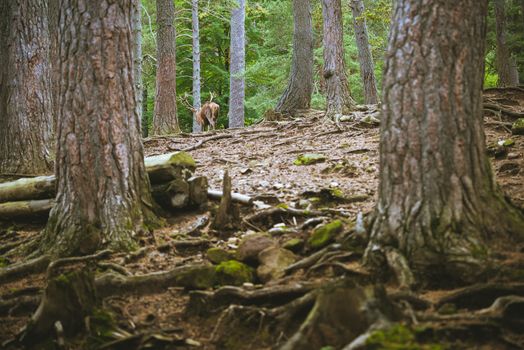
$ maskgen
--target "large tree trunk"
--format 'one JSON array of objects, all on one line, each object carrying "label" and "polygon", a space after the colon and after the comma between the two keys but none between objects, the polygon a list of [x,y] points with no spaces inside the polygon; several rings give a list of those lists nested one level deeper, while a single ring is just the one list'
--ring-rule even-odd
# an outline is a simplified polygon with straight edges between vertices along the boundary
[{"label": "large tree trunk", "polygon": [[[103,1],[79,0],[62,0],[60,10],[60,61],[61,75],[59,101],[59,116],[56,169],[57,185],[56,204],[51,213],[41,241],[41,250],[57,256],[89,253],[104,245],[117,249],[128,249],[135,247],[134,236],[156,220],[151,210],[152,204],[151,191],[144,164],[143,149],[140,139],[140,124],[136,107],[135,86],[133,70],[132,3],[124,0],[115,1],[110,4]],[[88,17],[89,25],[85,25]]]},{"label": "large tree trunk", "polygon": [[[192,38],[193,70],[193,107],[197,112],[201,106],[201,97],[200,62],[200,45],[199,22],[199,12],[198,8],[199,0],[192,0]],[[196,121],[196,112],[193,112],[193,116],[192,131],[195,133],[202,132],[200,124]]]},{"label": "large tree trunk", "polygon": [[50,152],[50,141],[52,133],[52,108],[51,91],[50,44],[47,1],[41,0],[21,0],[17,1],[2,1],[0,5],[0,160],[0,173],[40,174],[49,172],[52,168]]},{"label": "large tree trunk", "polygon": [[364,16],[364,5],[363,0],[350,0],[350,6],[352,10],[354,30],[358,51],[358,56],[360,67],[360,72],[364,88],[364,96],[366,104],[375,104],[379,102],[376,84],[373,59],[369,43],[366,20]]},{"label": "large tree trunk", "polygon": [[296,110],[301,109],[309,109],[310,105],[313,88],[313,70],[314,58],[313,45],[314,43],[313,36],[311,6],[310,0],[293,0],[293,13],[294,23],[292,64],[288,86],[277,104],[275,111],[280,113],[291,114]]},{"label": "large tree trunk", "polygon": [[53,127],[52,134],[52,146],[54,151],[55,142],[55,138],[57,134],[56,126],[58,125],[57,114],[58,116],[58,100],[60,76],[59,57],[59,41],[58,37],[59,25],[59,16],[60,12],[59,5],[59,0],[48,0],[48,15],[49,23],[50,45],[50,54],[51,76],[51,88],[52,110],[52,123]]},{"label": "large tree trunk", "polygon": [[496,41],[497,45],[496,56],[496,64],[497,72],[499,77],[497,85],[500,87],[517,86],[519,82],[518,70],[515,58],[511,56],[510,50],[508,46],[506,37],[507,31],[506,6],[506,0],[494,0],[495,6],[496,34]]},{"label": "large tree trunk", "polygon": [[237,0],[238,7],[233,8],[231,15],[231,34],[230,57],[231,61],[230,66],[230,88],[229,111],[229,128],[244,127],[244,110],[245,88],[245,80],[244,76],[245,66],[245,0]]},{"label": "large tree trunk", "polygon": [[133,68],[135,85],[136,107],[140,122],[141,130],[143,130],[142,124],[144,124],[143,115],[143,105],[142,107],[143,91],[142,66],[142,33],[141,10],[141,0],[132,0],[132,23],[133,45]]},{"label": "large tree trunk", "polygon": [[485,139],[483,131],[482,90],[486,29],[487,0],[465,0],[461,1],[433,0],[423,2],[419,0],[400,0],[396,2],[386,62],[381,126],[379,198],[371,225],[371,239],[364,258],[372,266],[384,257],[397,274],[397,278],[409,284],[413,276],[406,267],[405,257],[416,277],[438,283],[443,277],[449,282],[456,280],[464,282],[472,279],[481,271],[488,252],[485,243],[488,238],[496,239],[502,235],[522,239],[524,231],[524,220],[522,213],[506,202],[496,183],[485,153]]},{"label": "large tree trunk", "polygon": [[180,132],[177,116],[176,91],[176,35],[174,23],[175,9],[173,0],[157,0],[157,54],[156,93],[153,124],[153,134],[167,134]]},{"label": "large tree trunk", "polygon": [[343,39],[343,26],[341,4],[341,0],[322,0],[323,28],[324,64],[324,76],[326,80],[326,108],[327,110],[326,117],[331,118],[339,118],[342,114],[346,114],[355,108],[355,103],[350,95],[344,60]]}]

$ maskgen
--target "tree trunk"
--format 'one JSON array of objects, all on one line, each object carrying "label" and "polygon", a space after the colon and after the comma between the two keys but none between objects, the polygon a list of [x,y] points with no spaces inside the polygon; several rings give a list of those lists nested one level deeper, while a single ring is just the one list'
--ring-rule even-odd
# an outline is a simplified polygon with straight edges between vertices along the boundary
[{"label": "tree trunk", "polygon": [[353,22],[356,42],[358,50],[358,56],[360,67],[360,72],[364,88],[364,96],[366,104],[375,104],[379,102],[377,91],[373,59],[369,43],[366,20],[364,16],[364,5],[363,0],[350,0],[350,5],[353,15]]},{"label": "tree trunk", "polygon": [[233,9],[231,15],[231,24],[230,67],[230,89],[229,112],[229,128],[244,127],[244,109],[245,87],[245,80],[244,76],[245,70],[245,0],[237,0],[238,6]]},{"label": "tree trunk", "polygon": [[293,114],[294,111],[300,109],[309,109],[310,105],[313,88],[313,66],[314,62],[312,17],[310,0],[293,0],[293,15],[294,23],[292,64],[288,86],[284,92],[277,105],[274,111],[285,114]]},{"label": "tree trunk", "polygon": [[141,123],[142,133],[142,137],[144,138],[148,137],[149,133],[149,118],[145,117],[148,110],[148,92],[147,85],[143,84],[142,99],[142,119]]},{"label": "tree trunk", "polygon": [[508,46],[506,37],[507,31],[506,6],[506,0],[495,0],[496,38],[497,45],[496,56],[496,64],[497,72],[499,77],[497,85],[500,87],[517,86],[519,82],[519,78],[518,74],[517,65],[514,57],[512,57]]},{"label": "tree trunk", "polygon": [[485,140],[483,129],[482,91],[486,29],[487,0],[465,0],[461,1],[433,0],[422,2],[418,0],[399,0],[395,6],[385,69],[380,151],[379,198],[371,223],[371,239],[364,258],[372,266],[385,258],[400,279],[409,280],[410,273],[404,267],[404,257],[417,278],[438,283],[443,277],[447,282],[458,281],[465,282],[474,278],[481,272],[488,254],[485,244],[488,238],[497,239],[502,233],[522,240],[524,231],[524,219],[521,213],[506,202],[496,183],[485,153]]},{"label": "tree trunk", "polygon": [[140,122],[141,130],[143,130],[142,124],[144,123],[143,118],[143,90],[142,67],[142,33],[141,10],[141,0],[132,0],[132,23],[133,45],[133,68],[135,83],[136,107]]},{"label": "tree trunk", "polygon": [[[76,0],[62,0],[60,10],[60,57],[61,79],[60,83],[56,172],[57,182],[56,202],[42,237],[41,250],[57,256],[89,253],[104,245],[117,249],[129,249],[135,247],[134,236],[156,220],[152,212],[152,197],[144,163],[143,149],[140,139],[140,123],[137,111],[133,70],[132,3],[124,0],[115,1],[110,4],[104,1]],[[86,26],[86,17],[90,25]]]},{"label": "tree trunk", "polygon": [[326,117],[331,118],[339,118],[342,114],[346,114],[355,108],[355,103],[350,95],[344,60],[343,41],[343,26],[341,4],[341,0],[322,0],[323,28],[324,62],[324,76],[326,80],[327,93],[326,98],[326,106],[327,110]]},{"label": "tree trunk", "polygon": [[60,12],[59,5],[59,0],[48,0],[49,9],[48,10],[49,28],[50,40],[50,51],[51,81],[52,118],[52,123],[53,127],[52,134],[53,141],[52,139],[53,150],[56,140],[55,138],[57,134],[56,126],[59,124],[57,118],[58,112],[58,106],[59,84],[60,79],[59,54],[59,41],[58,37],[59,25],[59,16]]},{"label": "tree trunk", "polygon": [[0,162],[0,173],[40,174],[50,172],[52,165],[49,146],[52,133],[52,117],[50,52],[50,44],[47,1],[41,0],[20,0],[18,1],[2,1],[0,5]]},{"label": "tree trunk", "polygon": [[[200,59],[200,45],[199,22],[199,9],[198,11],[199,0],[192,0],[192,37],[193,69],[193,107],[197,112],[201,106],[201,94]],[[195,133],[202,132],[200,124],[196,121],[196,112],[193,112],[193,116],[192,131]]]},{"label": "tree trunk", "polygon": [[176,36],[174,23],[175,11],[173,0],[157,0],[157,54],[156,93],[153,124],[153,134],[157,135],[164,134],[179,133],[180,131],[177,116],[176,91]]}]

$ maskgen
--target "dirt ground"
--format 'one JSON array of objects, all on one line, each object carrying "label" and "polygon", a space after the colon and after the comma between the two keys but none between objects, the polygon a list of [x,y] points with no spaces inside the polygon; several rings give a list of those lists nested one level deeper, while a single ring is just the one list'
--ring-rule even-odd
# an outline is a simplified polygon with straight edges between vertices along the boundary
[{"label": "dirt ground", "polygon": [[[241,218],[266,209],[266,205],[310,210],[321,207],[330,219],[340,218],[348,222],[354,221],[359,212],[366,214],[372,210],[377,196],[379,131],[378,126],[354,121],[341,122],[339,127],[332,123],[323,121],[321,112],[310,111],[292,119],[276,122],[266,122],[243,129],[220,130],[201,134],[145,139],[146,156],[187,149],[197,162],[197,175],[207,176],[211,188],[221,189],[224,171],[228,170],[232,180],[233,191],[254,197],[255,207],[241,206]],[[208,312],[198,316],[188,312],[191,291],[181,287],[169,287],[158,293],[128,293],[105,298],[103,308],[110,311],[115,319],[118,330],[107,336],[104,340],[121,340],[110,348],[133,349],[145,348],[262,349],[275,348],[285,343],[304,319],[291,319],[287,330],[264,335],[255,327],[242,336],[223,329],[223,312]],[[297,215],[273,215],[253,224],[228,232],[217,232],[205,225],[196,231],[192,229],[197,222],[209,219],[219,202],[212,202],[210,211],[176,213],[169,220],[169,225],[142,239],[142,255],[113,254],[108,261],[118,264],[134,275],[172,269],[173,267],[207,262],[206,252],[211,246],[233,251],[247,231],[266,231],[281,223],[293,229],[273,237],[282,244],[292,238],[305,238],[311,230],[300,228],[307,218]],[[485,111],[486,141],[497,180],[507,197],[517,206],[524,208],[524,135],[511,135],[510,124],[515,118],[500,112]],[[45,276],[42,272],[0,285],[0,342],[10,339],[25,325],[36,306],[45,283]],[[440,336],[443,344],[453,344],[448,348],[510,349],[524,347],[524,337],[511,329],[488,340],[478,336],[479,329],[450,317],[449,322],[441,320],[432,323],[432,327],[446,329],[448,336]],[[322,284],[342,276],[364,276],[365,270],[354,257],[342,261],[343,268],[321,268],[313,273],[303,269],[264,285],[258,281],[253,285],[244,285],[245,290],[254,290],[294,285]],[[515,247],[512,251],[497,252],[498,274],[485,283],[524,283],[524,247]],[[38,234],[43,224],[4,223],[0,232],[0,247],[21,239],[30,239]],[[486,101],[495,103],[514,112],[524,112],[524,90],[486,91]],[[416,295],[428,303],[426,314],[437,314],[445,299],[464,289],[421,289]],[[325,156],[325,160],[311,165],[294,165],[296,158],[303,153],[317,153]],[[456,305],[458,309],[473,313],[487,306],[479,300],[489,299],[488,307],[496,296],[487,292],[473,295],[483,307]],[[4,306],[13,295],[28,297],[14,306]],[[71,348],[83,348],[86,340],[83,336],[75,339]],[[304,249],[296,254],[305,259],[315,252]],[[386,290],[391,294],[398,292],[394,284],[386,284]],[[7,263],[12,264],[22,260],[23,256],[13,256]],[[510,139],[514,143],[506,147],[497,144]],[[228,337],[237,339],[242,344],[233,346]],[[454,328],[448,325],[456,321],[460,325]],[[192,240],[197,243],[188,245],[181,243]],[[253,320],[244,319],[247,325]],[[461,327],[463,334],[455,330]]]}]

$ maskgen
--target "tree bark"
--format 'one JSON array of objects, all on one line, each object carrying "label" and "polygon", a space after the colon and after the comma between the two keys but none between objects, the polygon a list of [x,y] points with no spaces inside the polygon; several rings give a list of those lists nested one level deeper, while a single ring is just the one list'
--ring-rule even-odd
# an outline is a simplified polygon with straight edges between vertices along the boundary
[{"label": "tree bark", "polygon": [[55,137],[57,133],[56,127],[58,123],[57,117],[58,113],[58,100],[60,76],[59,57],[59,41],[58,37],[59,25],[59,16],[60,12],[59,7],[59,0],[48,0],[49,9],[48,10],[49,28],[50,40],[50,52],[51,78],[51,89],[52,111],[52,123],[53,127],[52,134],[52,143],[53,149],[56,141]]},{"label": "tree bark", "polygon": [[135,85],[136,105],[137,113],[139,117],[141,127],[139,128],[143,130],[143,97],[142,61],[142,33],[141,10],[141,0],[132,0],[132,23],[133,45],[133,68]]},{"label": "tree bark", "polygon": [[[197,112],[201,106],[201,87],[200,64],[200,43],[199,20],[199,9],[198,11],[199,0],[192,0],[192,38],[193,70],[193,107]],[[202,132],[200,124],[196,121],[196,112],[193,112],[193,116],[192,131],[195,133]]]},{"label": "tree bark", "polygon": [[154,224],[157,220],[152,211],[152,200],[149,181],[145,170],[143,148],[140,139],[140,124],[137,111],[133,70],[132,3],[124,0],[112,1],[62,0],[60,10],[60,59],[61,79],[60,83],[56,171],[57,183],[56,205],[52,209],[48,223],[42,235],[40,250],[56,256],[80,255],[89,253],[104,245],[117,249],[125,250],[135,247],[134,236],[148,225]]},{"label": "tree bark", "polygon": [[230,88],[229,111],[229,128],[244,127],[244,110],[245,88],[245,80],[244,76],[245,70],[245,0],[237,0],[238,6],[233,9],[231,13],[231,32],[230,57],[231,61],[230,66]]},{"label": "tree bark", "polygon": [[358,50],[358,56],[360,67],[360,74],[363,82],[365,103],[368,104],[375,104],[379,102],[375,76],[373,59],[369,43],[366,19],[364,16],[364,5],[363,0],[350,0],[350,6],[352,10],[353,18],[353,23],[356,42]]},{"label": "tree bark", "polygon": [[324,62],[324,76],[326,80],[326,108],[327,110],[326,117],[331,118],[336,118],[348,113],[355,108],[355,103],[350,95],[349,87],[344,60],[343,39],[343,26],[341,4],[341,0],[322,0],[323,28]]},{"label": "tree bark", "polygon": [[508,46],[506,37],[507,31],[506,4],[506,0],[494,0],[495,6],[496,36],[497,49],[496,50],[496,64],[497,72],[499,77],[497,85],[500,87],[504,87],[517,86],[519,82],[518,68],[514,57],[512,57]]},{"label": "tree bark", "polygon": [[277,104],[275,111],[284,114],[293,114],[294,111],[301,109],[309,109],[310,105],[313,88],[313,66],[314,62],[312,17],[310,0],[293,0],[293,13],[294,23],[292,64],[288,86]]},{"label": "tree bark", "polygon": [[372,266],[385,258],[398,276],[410,276],[402,270],[404,260],[387,258],[398,255],[387,251],[396,249],[407,259],[410,268],[418,279],[436,282],[441,280],[466,282],[477,276],[486,267],[483,263],[488,257],[486,242],[506,234],[516,240],[523,238],[524,220],[522,213],[507,202],[496,183],[485,153],[485,137],[483,131],[482,89],[486,30],[487,0],[464,0],[459,2],[443,0],[399,0],[395,6],[385,69],[380,151],[379,197],[370,227],[370,242],[365,254],[365,261]]},{"label": "tree bark", "polygon": [[1,1],[0,10],[0,91],[0,173],[40,174],[49,173],[52,167],[52,159],[49,147],[52,133],[52,118],[50,50],[50,38],[49,34],[47,1],[41,0],[18,0],[16,1]]},{"label": "tree bark", "polygon": [[142,137],[144,138],[148,137],[149,133],[149,118],[146,118],[146,114],[148,110],[148,92],[147,85],[143,84],[142,97],[142,118],[141,123]]},{"label": "tree bark", "polygon": [[156,93],[153,124],[153,134],[158,135],[176,133],[180,132],[177,116],[176,91],[176,35],[174,23],[175,11],[173,0],[156,0],[157,12],[157,54]]}]

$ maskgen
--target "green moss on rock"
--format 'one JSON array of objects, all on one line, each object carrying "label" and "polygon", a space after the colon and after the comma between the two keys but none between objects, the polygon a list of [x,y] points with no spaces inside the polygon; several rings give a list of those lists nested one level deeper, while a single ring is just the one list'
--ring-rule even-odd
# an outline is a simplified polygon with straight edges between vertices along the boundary
[{"label": "green moss on rock", "polygon": [[336,235],[342,231],[343,225],[342,221],[338,220],[335,220],[327,224],[317,227],[313,232],[311,236],[308,240],[309,246],[314,249],[322,248],[328,244],[334,239]]},{"label": "green moss on rock", "polygon": [[397,324],[390,328],[385,330],[378,330],[372,333],[366,341],[366,349],[400,350],[442,350],[446,348],[443,345],[437,344],[424,344],[417,341],[415,332],[406,326],[399,324]]},{"label": "green moss on rock", "polygon": [[328,158],[324,155],[315,153],[308,153],[300,155],[299,155],[295,161],[294,162],[295,165],[308,165],[317,163],[322,162],[323,162]]},{"label": "green moss on rock", "polygon": [[304,240],[299,238],[293,238],[288,240],[281,246],[285,249],[287,249],[293,252],[296,252],[300,250],[304,245]]},{"label": "green moss on rock", "polygon": [[241,285],[244,283],[253,281],[253,270],[247,265],[235,260],[230,260],[220,263],[215,269],[216,273],[219,284],[228,285]]},{"label": "green moss on rock", "polygon": [[524,118],[520,118],[512,124],[512,133],[515,135],[524,135]]},{"label": "green moss on rock", "polygon": [[234,259],[233,258],[232,254],[224,249],[216,247],[212,247],[214,248],[209,248],[206,253],[207,257],[212,263],[217,264],[230,260]]},{"label": "green moss on rock", "polygon": [[217,282],[217,275],[214,266],[210,265],[205,265],[201,266],[196,266],[190,267],[178,275],[176,282],[177,285],[190,289],[205,289],[213,287]]}]

